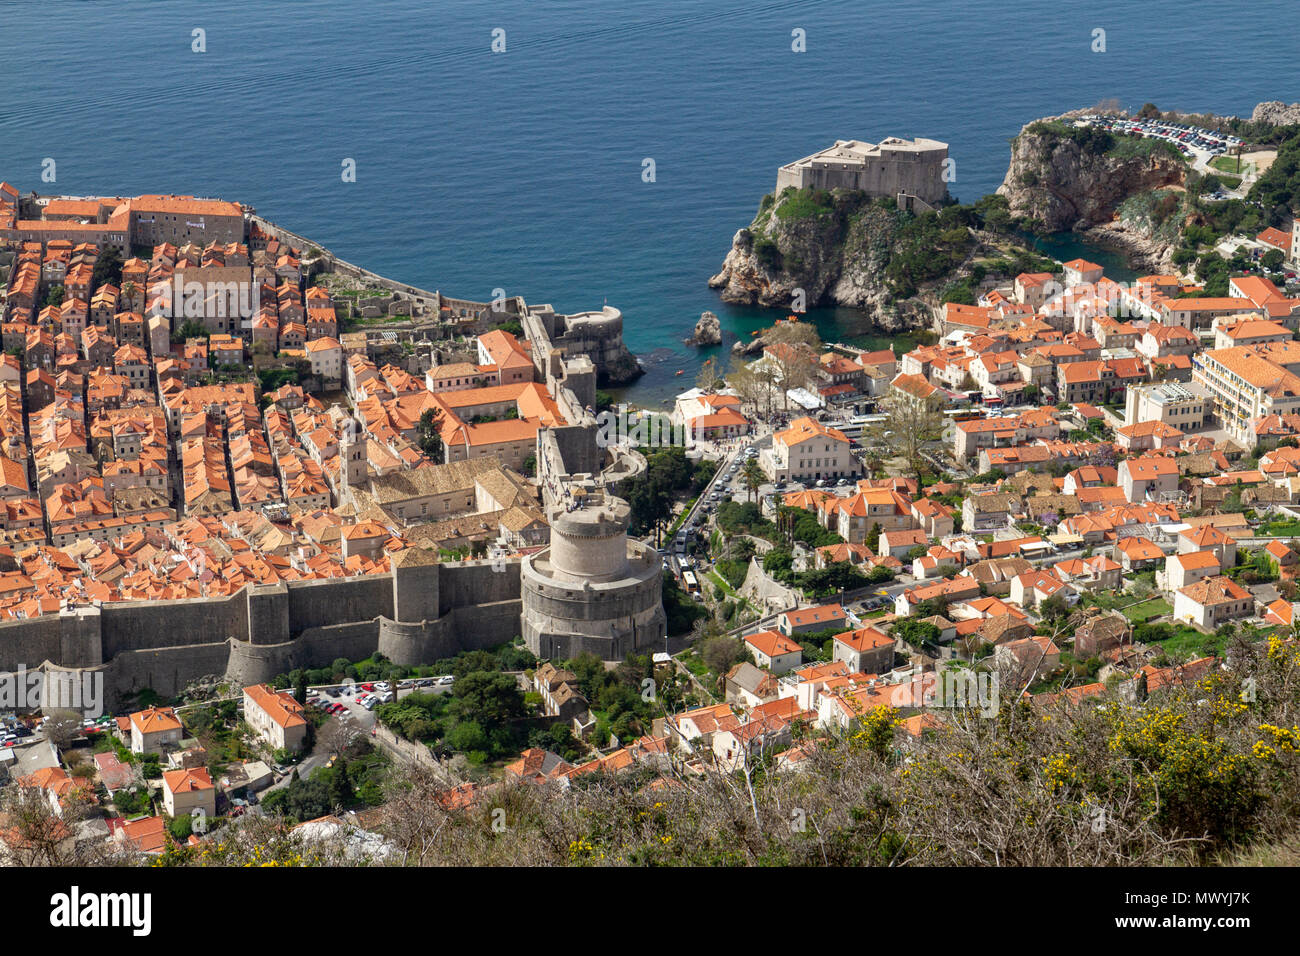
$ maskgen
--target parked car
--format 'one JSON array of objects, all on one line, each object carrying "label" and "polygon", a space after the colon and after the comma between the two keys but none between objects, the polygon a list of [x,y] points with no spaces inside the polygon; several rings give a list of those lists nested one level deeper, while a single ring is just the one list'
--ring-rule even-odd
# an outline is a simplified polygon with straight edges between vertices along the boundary
[{"label": "parked car", "polygon": [[448,686],[453,684],[455,680],[454,675],[446,675],[438,678],[438,684],[441,686]]}]

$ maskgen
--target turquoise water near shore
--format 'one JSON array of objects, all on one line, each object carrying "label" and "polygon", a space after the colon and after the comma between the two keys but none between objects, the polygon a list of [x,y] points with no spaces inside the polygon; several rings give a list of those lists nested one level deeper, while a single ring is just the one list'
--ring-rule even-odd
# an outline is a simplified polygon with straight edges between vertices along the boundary
[{"label": "turquoise water near shore", "polygon": [[[648,360],[649,373],[626,393],[633,400],[653,405],[693,380],[701,362],[715,353],[682,344],[703,309],[718,312],[728,335],[742,338],[782,313],[724,307],[705,283],[774,183],[777,166],[841,139],[923,135],[945,140],[956,163],[955,196],[969,202],[995,189],[1006,171],[1010,138],[1034,118],[1114,97],[1133,110],[1149,99],[1163,107],[1247,114],[1262,99],[1298,100],[1292,32],[1259,26],[1292,22],[1292,7],[1276,0],[1189,14],[1176,0],[1084,4],[939,0],[921,6],[865,0],[636,0],[472,3],[467,0],[393,0],[363,5],[311,0],[289,4],[50,0],[7,4],[0,44],[7,84],[0,110],[0,177],[24,189],[77,195],[176,192],[241,200],[274,221],[384,275],[458,296],[488,300],[496,287],[569,312],[616,304],[626,315],[626,342]],[[893,340],[862,327],[860,315],[836,310],[811,315],[828,338],[874,345]],[[70,67],[91,58],[114,66],[92,72]],[[356,160],[356,182],[341,181],[343,160]],[[56,182],[40,181],[46,159],[57,161]],[[493,30],[505,30],[506,52],[492,53]],[[806,53],[791,51],[793,30],[805,31]],[[1106,53],[1091,52],[1097,28],[1106,30]],[[646,159],[654,160],[654,182],[643,180]],[[200,28],[207,52],[192,50]]]},{"label": "turquoise water near shore", "polygon": [[1130,267],[1122,255],[1081,241],[1077,235],[1070,233],[1060,233],[1042,237],[1026,236],[1029,245],[1038,252],[1064,262],[1077,258],[1084,258],[1104,267],[1106,276],[1118,282],[1129,282],[1137,278],[1142,273]]}]

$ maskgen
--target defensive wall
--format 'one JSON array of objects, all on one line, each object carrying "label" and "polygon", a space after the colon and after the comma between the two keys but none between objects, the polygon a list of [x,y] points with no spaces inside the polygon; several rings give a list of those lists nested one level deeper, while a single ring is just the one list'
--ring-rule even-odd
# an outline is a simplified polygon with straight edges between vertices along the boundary
[{"label": "defensive wall", "polygon": [[221,675],[248,684],[264,681],[297,667],[322,667],[341,657],[356,661],[377,652],[400,664],[413,666],[510,641],[521,634],[519,558],[442,563],[422,553],[398,562],[389,574],[246,587],[234,595],[178,601],[128,602],[71,608],[28,620],[0,623],[0,670],[92,671],[104,674],[104,704],[112,709],[124,698],[146,688],[171,697],[195,679]]}]

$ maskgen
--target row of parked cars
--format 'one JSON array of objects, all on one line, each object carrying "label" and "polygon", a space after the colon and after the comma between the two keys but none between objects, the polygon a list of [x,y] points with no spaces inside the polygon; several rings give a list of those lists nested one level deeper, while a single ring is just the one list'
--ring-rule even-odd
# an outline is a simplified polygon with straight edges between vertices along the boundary
[{"label": "row of parked cars", "polygon": [[33,732],[30,727],[15,719],[4,720],[3,727],[0,731],[0,746],[7,747],[15,746],[18,742],[24,738],[32,736]]},{"label": "row of parked cars", "polygon": [[[317,707],[337,716],[347,712],[349,708],[336,699],[352,697],[356,703],[371,711],[380,704],[394,701],[397,689],[420,688],[439,686],[451,686],[455,680],[454,675],[443,675],[438,677],[402,680],[398,682],[396,688],[386,681],[342,685],[338,687],[309,688],[307,700],[308,705]],[[325,698],[337,698],[332,701]]]},{"label": "row of parked cars", "polygon": [[1164,139],[1177,147],[1186,155],[1190,155],[1192,147],[1218,155],[1241,144],[1240,138],[1229,134],[1223,134],[1184,124],[1176,124],[1152,119],[1088,116],[1083,119],[1088,124],[1113,132],[1144,137]]}]

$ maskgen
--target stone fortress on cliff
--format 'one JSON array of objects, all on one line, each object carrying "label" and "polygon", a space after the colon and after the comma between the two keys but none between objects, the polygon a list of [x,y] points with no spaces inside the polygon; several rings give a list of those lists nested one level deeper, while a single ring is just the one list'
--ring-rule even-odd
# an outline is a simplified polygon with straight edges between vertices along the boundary
[{"label": "stone fortress on cliff", "polygon": [[908,140],[890,136],[877,144],[853,140],[840,140],[828,148],[780,167],[776,185],[777,196],[787,187],[826,189],[842,188],[865,192],[875,197],[895,198],[901,208],[931,208],[947,198],[947,184],[944,177],[949,144],[922,138]]},{"label": "stone fortress on cliff", "polygon": [[392,555],[390,573],[248,586],[230,596],[186,600],[97,603],[63,607],[58,613],[0,623],[0,673],[44,672],[47,683],[81,681],[89,673],[103,675],[103,700],[110,709],[146,687],[167,698],[196,681],[220,676],[246,685],[265,681],[297,667],[323,667],[339,657],[357,661],[378,652],[399,665],[417,665],[524,637],[530,649],[541,656],[564,657],[585,650],[619,661],[631,650],[663,646],[662,568],[657,552],[627,538],[629,506],[616,496],[619,486],[646,468],[641,454],[622,447],[600,447],[594,406],[598,369],[591,357],[621,347],[621,315],[614,309],[563,317],[546,308],[522,311],[538,378],[558,404],[568,424],[538,429],[536,455],[546,514],[553,526],[550,547],[522,559],[517,555],[449,562],[416,547]]}]

